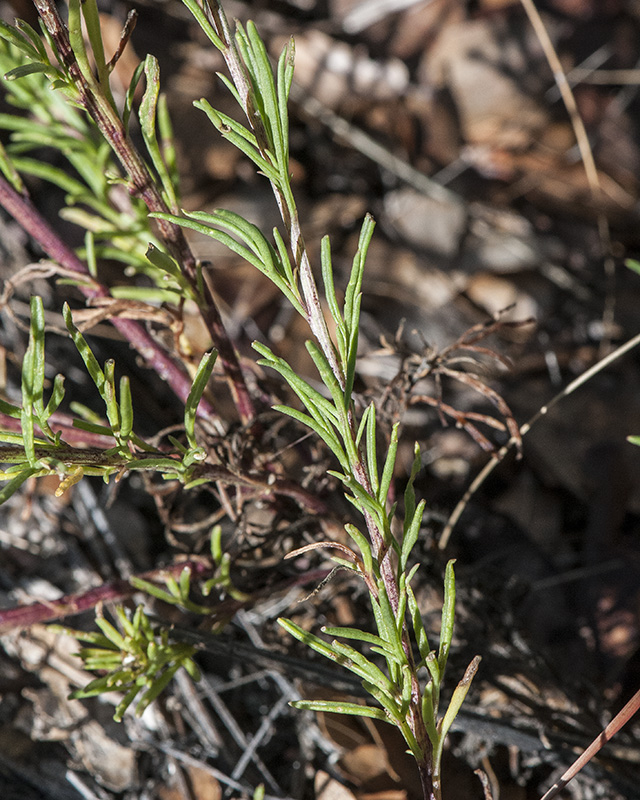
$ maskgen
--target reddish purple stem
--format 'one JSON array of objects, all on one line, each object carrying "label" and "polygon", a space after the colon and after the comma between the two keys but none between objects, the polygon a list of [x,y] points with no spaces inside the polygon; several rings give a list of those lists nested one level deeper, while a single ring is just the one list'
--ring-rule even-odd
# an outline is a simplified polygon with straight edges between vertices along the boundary
[{"label": "reddish purple stem", "polygon": [[[46,221],[28,198],[16,191],[4,177],[0,175],[0,204],[43,249],[51,259],[70,271],[86,277],[88,281],[86,285],[80,284],[79,288],[87,298],[102,297],[109,297],[107,289],[92,279],[86,266]],[[129,342],[149,366],[167,383],[182,402],[186,402],[191,386],[191,381],[180,365],[177,365],[140,324],[132,320],[115,317],[110,322]],[[197,410],[201,416],[207,417],[215,413],[209,403],[203,397]]]},{"label": "reddish purple stem", "polygon": [[[93,608],[100,602],[117,602],[129,597],[138,591],[127,580],[117,580],[83,592],[64,596],[54,601],[40,602],[15,608],[0,610],[0,636],[13,629],[26,627],[39,623],[50,622],[69,615],[74,615]],[[170,574],[177,578],[186,566],[190,569],[192,575],[210,574],[213,566],[201,558],[177,563],[162,569],[155,569],[139,576],[142,580],[157,581],[164,574]]]}]

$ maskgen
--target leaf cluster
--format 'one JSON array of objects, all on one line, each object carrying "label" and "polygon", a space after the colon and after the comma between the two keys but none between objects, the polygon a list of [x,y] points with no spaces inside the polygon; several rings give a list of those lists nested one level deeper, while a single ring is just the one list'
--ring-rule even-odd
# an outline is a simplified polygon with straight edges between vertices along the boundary
[{"label": "leaf cluster", "polygon": [[[42,25],[43,38],[25,22],[18,21],[15,27],[0,22],[0,71],[5,77],[8,103],[29,114],[0,113],[0,128],[11,132],[7,149],[0,148],[0,169],[18,191],[24,191],[23,176],[37,178],[57,186],[65,193],[65,206],[60,213],[61,217],[85,230],[85,245],[79,253],[87,262],[90,273],[96,279],[100,260],[109,259],[123,264],[128,275],[143,274],[152,279],[153,286],[120,285],[112,289],[113,296],[136,301],[177,303],[193,294],[180,269],[152,228],[145,203],[136,195],[115,156],[112,145],[85,111],[77,80],[61,58],[53,64],[49,53],[56,53],[56,45]],[[106,62],[100,32],[95,0],[82,3],[72,0],[69,10],[69,36],[74,55],[88,85],[121,124],[124,136],[135,119],[141,132],[153,172],[168,207],[177,210],[179,191],[175,148],[165,97],[160,91],[158,61],[149,55],[135,71],[125,95],[121,112],[117,111],[108,79],[116,61]],[[65,167],[56,166],[38,157],[43,146],[50,148],[66,163]],[[134,94],[144,78],[145,89],[138,111],[134,115]],[[82,18],[88,34],[89,45],[82,34]]]},{"label": "leaf cluster", "polygon": [[87,670],[105,673],[71,695],[72,699],[82,699],[116,691],[125,693],[115,710],[114,719],[120,722],[128,707],[140,696],[134,710],[138,716],[158,697],[171,681],[181,667],[195,680],[199,680],[201,674],[192,658],[196,650],[195,646],[179,642],[171,642],[168,628],[153,626],[140,604],[131,618],[122,605],[115,608],[117,627],[104,616],[101,609],[97,609],[96,623],[101,632],[88,632],[55,626],[58,630],[70,634],[79,641],[87,643],[78,653]]},{"label": "leaf cluster", "polygon": [[[232,36],[218,0],[182,0],[226,62],[231,77],[220,76],[245,116],[243,124],[215,109],[204,99],[196,103],[219,133],[237,147],[270,183],[283,221],[268,237],[256,226],[228,211],[181,213],[170,124],[160,91],[157,61],[148,56],[135,73],[120,114],[108,84],[114,60],[105,61],[95,0],[69,0],[69,37],[74,63],[61,58],[53,65],[37,34],[27,27],[0,27],[5,44],[0,63],[18,88],[11,96],[16,105],[36,108],[37,124],[70,143],[65,156],[74,173],[33,164],[22,155],[35,147],[35,137],[15,116],[0,117],[0,125],[12,130],[11,153],[0,158],[0,166],[17,187],[21,170],[60,185],[68,193],[66,215],[87,229],[85,254],[95,276],[98,259],[108,255],[153,278],[152,299],[204,299],[200,274],[194,278],[150,229],[149,216],[162,224],[196,230],[222,243],[266,275],[309,325],[310,337],[305,345],[321,380],[313,385],[264,343],[253,344],[263,364],[279,373],[300,401],[300,406],[278,405],[274,407],[316,433],[334,455],[339,469],[331,472],[343,485],[348,499],[360,513],[365,531],[350,523],[345,528],[352,546],[339,542],[314,543],[292,553],[323,547],[333,550],[332,561],[355,572],[367,585],[377,632],[344,627],[323,629],[330,642],[284,619],[279,622],[291,635],[358,676],[377,705],[300,701],[298,707],[369,716],[398,726],[424,774],[439,776],[442,743],[477,668],[472,662],[442,718],[439,714],[441,691],[453,635],[455,608],[454,562],[447,565],[439,647],[431,648],[411,584],[417,569],[410,561],[421,531],[425,502],[416,500],[414,486],[421,464],[418,446],[404,497],[404,520],[392,529],[397,510],[392,490],[398,446],[398,425],[389,434],[379,428],[374,402],[360,414],[354,393],[364,265],[375,223],[366,215],[344,291],[336,289],[329,238],[321,240],[320,291],[302,235],[290,177],[288,100],[293,78],[295,47],[290,40],[273,68],[255,24],[239,25]],[[114,445],[88,465],[54,433],[49,421],[63,398],[62,379],[56,379],[48,402],[44,402],[44,323],[42,305],[34,299],[29,349],[23,366],[21,407],[5,403],[0,410],[20,419],[22,434],[6,440],[22,444],[19,464],[6,472],[5,497],[29,476],[58,470],[64,488],[89,468],[105,476],[128,469],[152,469],[192,487],[203,480],[196,469],[207,455],[196,440],[195,413],[214,366],[215,351],[202,357],[185,406],[184,424],[186,443],[173,439],[174,452],[164,453],[146,444],[133,432],[133,406],[126,376],[116,383],[113,361],[100,365],[65,307],[65,325],[105,406],[106,421],[87,416],[75,423],[88,432],[112,437]],[[141,690],[140,710],[157,695],[181,666],[195,674],[189,646],[170,643],[166,632],[155,632],[141,608],[130,619],[122,609],[116,611],[120,632],[99,613],[97,622],[102,634],[77,634],[93,646],[80,652],[89,668],[107,670],[76,697],[123,689],[126,695],[116,714],[120,716]],[[112,146],[76,107],[87,109],[88,99],[125,134],[134,116],[133,94],[143,75],[147,85],[137,116],[150,163],[148,168],[163,201],[150,213],[135,199],[122,214],[114,193],[134,185],[113,159]],[[178,578],[166,577],[164,587],[138,580],[137,587],[158,598],[200,614],[208,610],[190,598],[191,574],[187,567]],[[217,572],[204,586],[204,595],[218,586],[240,597],[231,580],[229,558],[222,551],[220,533],[214,529],[210,545]],[[59,90],[67,102],[43,100],[48,86]],[[136,298],[135,287],[120,290],[121,296]],[[89,48],[82,34],[82,19],[88,35]]]},{"label": "leaf cluster", "polygon": [[41,298],[34,295],[31,299],[31,317],[29,343],[22,365],[22,402],[19,406],[0,399],[0,412],[20,421],[20,431],[0,430],[0,441],[11,446],[0,448],[0,463],[13,464],[0,473],[0,481],[8,481],[0,492],[0,504],[8,499],[28,478],[54,474],[59,476],[60,482],[56,494],[60,495],[85,475],[99,475],[107,482],[112,475],[120,476],[127,470],[154,470],[168,479],[178,479],[189,487],[202,482],[194,473],[207,455],[196,439],[195,422],[197,408],[205,390],[216,360],[216,351],[203,355],[185,405],[184,420],[187,445],[173,439],[175,452],[163,452],[145,442],[133,430],[134,415],[129,378],[123,375],[116,383],[115,362],[110,358],[101,366],[83,335],[74,324],[70,308],[65,303],[63,315],[68,332],[104,404],[106,420],[77,403],[71,405],[78,413],[73,422],[74,428],[114,439],[113,447],[103,449],[73,447],[62,439],[61,432],[52,428],[56,412],[65,397],[64,376],[56,375],[48,400],[45,405],[45,330],[44,311]]}]

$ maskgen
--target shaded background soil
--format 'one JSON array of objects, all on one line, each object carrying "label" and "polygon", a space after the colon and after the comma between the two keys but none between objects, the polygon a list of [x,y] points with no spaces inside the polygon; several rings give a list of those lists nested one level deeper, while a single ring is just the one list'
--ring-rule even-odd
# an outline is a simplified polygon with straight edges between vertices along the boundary
[{"label": "shaded background soil", "polygon": [[[424,454],[417,487],[429,504],[418,555],[423,562],[415,588],[430,631],[439,628],[440,585],[446,558],[458,558],[459,614],[450,671],[454,683],[477,652],[484,660],[447,752],[445,799],[483,797],[473,768],[487,771],[496,800],[538,798],[640,685],[640,453],[625,438],[640,431],[640,360],[633,351],[558,404],[524,439],[522,459],[508,456],[471,500],[443,552],[437,548],[444,524],[467,486],[490,457],[459,425],[444,426],[428,400],[403,404],[402,381],[427,359],[506,308],[502,321],[536,321],[499,327],[485,343],[511,362],[510,370],[489,359],[485,376],[521,425],[580,373],[639,331],[640,278],[623,264],[639,252],[640,5],[634,0],[550,0],[537,4],[575,95],[597,165],[597,186],[588,182],[574,131],[539,42],[519,2],[508,0],[287,0],[224,4],[229,18],[254,19],[275,55],[291,33],[296,41],[296,78],[292,106],[292,171],[307,240],[317,256],[321,235],[330,234],[339,282],[344,285],[365,211],[378,220],[365,277],[359,394],[385,397],[387,417],[402,416],[403,432],[398,469],[399,496],[417,438]],[[29,487],[0,509],[0,596],[3,607],[50,599],[171,562],[179,554],[204,552],[210,525],[221,519],[238,586],[253,594],[217,638],[201,632],[203,682],[194,688],[185,677],[145,716],[115,725],[109,701],[67,701],[69,691],[86,682],[71,641],[42,627],[6,635],[0,657],[0,785],[4,798],[213,798],[248,794],[261,781],[270,797],[402,800],[418,796],[417,777],[393,730],[373,723],[294,713],[286,702],[297,697],[358,695],[360,689],[279,634],[275,619],[283,613],[308,626],[369,624],[365,589],[340,572],[316,592],[291,580],[327,565],[321,554],[283,563],[285,552],[322,536],[317,518],[254,499],[229,520],[217,489],[165,493],[136,476],[115,486],[85,481],[59,500],[45,482]],[[201,97],[233,113],[215,72],[224,67],[177,0],[131,3],[140,12],[131,55],[122,63],[122,81],[147,51],[158,57],[179,144],[185,208],[229,208],[268,228],[279,222],[269,187],[190,104]],[[298,345],[306,333],[267,281],[209,240],[192,238],[197,255],[206,261],[230,331],[247,360],[253,338],[269,342],[302,373],[313,374]],[[149,436],[181,421],[181,408],[105,324],[90,339],[100,359],[114,355],[121,370],[133,376],[138,432]],[[562,795],[574,798],[640,798],[639,728],[632,725]],[[2,381],[10,394],[27,342],[23,324],[30,290],[43,294],[53,329],[60,318],[61,288],[40,279],[16,295],[1,321]],[[438,397],[460,412],[489,413],[487,397],[447,375],[417,383],[417,394]],[[46,344],[52,372],[65,371],[80,402],[96,403],[69,342],[52,332]],[[3,219],[0,240],[3,278],[41,256],[13,221]],[[335,486],[318,480],[330,460],[311,444],[303,480],[326,497],[340,498]],[[129,4],[102,4],[114,49]],[[186,334],[194,360],[211,345],[186,308]],[[31,189],[41,209],[54,221],[62,199],[41,184]],[[273,449],[282,450],[301,433],[286,424],[273,429]],[[247,441],[231,427],[225,455],[240,460]],[[508,434],[478,425],[497,449]],[[178,627],[195,630],[195,620],[175,616]],[[62,228],[73,243],[82,241],[77,230]],[[349,514],[337,498],[336,516]],[[15,11],[1,2],[5,20]]]}]

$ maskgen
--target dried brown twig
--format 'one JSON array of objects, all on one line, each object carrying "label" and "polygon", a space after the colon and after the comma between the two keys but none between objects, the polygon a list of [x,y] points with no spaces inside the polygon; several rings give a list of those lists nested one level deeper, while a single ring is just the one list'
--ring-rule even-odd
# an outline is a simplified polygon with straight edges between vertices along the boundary
[{"label": "dried brown twig", "polygon": [[584,767],[604,746],[640,709],[640,690],[638,690],[622,709],[565,772],[561,777],[543,796],[540,800],[552,800]]},{"label": "dried brown twig", "polygon": [[640,344],[640,334],[637,334],[589,368],[553,397],[548,403],[544,405],[525,423],[518,429],[518,438],[512,437],[507,444],[503,446],[478,474],[452,512],[442,532],[439,543],[440,549],[446,549],[452,532],[469,502],[492,472],[513,448],[518,446],[519,441],[528,434],[532,427],[562,400],[570,395],[593,377]]},{"label": "dried brown twig", "polygon": [[[396,376],[384,390],[380,406],[385,407],[395,393],[399,405],[399,414],[409,406],[424,404],[437,409],[443,426],[447,426],[447,418],[452,419],[457,426],[463,428],[485,451],[496,453],[496,446],[478,429],[476,422],[500,431],[507,431],[520,449],[519,429],[511,410],[502,396],[490,386],[479,371],[487,369],[483,358],[510,368],[510,363],[501,355],[489,347],[478,344],[492,334],[504,328],[520,327],[533,323],[531,319],[513,322],[501,320],[499,315],[494,319],[472,326],[454,342],[439,351],[426,345],[422,353],[406,353],[401,342],[402,328],[398,333],[393,344],[384,343],[383,352],[401,352],[402,363]],[[448,378],[467,386],[490,402],[499,412],[504,421],[490,415],[471,411],[460,411],[443,400],[443,378]],[[434,378],[436,392],[435,397],[424,393],[415,393],[415,388],[426,378]]]}]

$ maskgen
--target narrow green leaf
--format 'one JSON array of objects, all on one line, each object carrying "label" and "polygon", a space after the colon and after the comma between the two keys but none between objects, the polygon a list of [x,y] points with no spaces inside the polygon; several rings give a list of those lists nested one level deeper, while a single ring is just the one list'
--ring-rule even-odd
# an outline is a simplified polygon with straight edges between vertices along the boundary
[{"label": "narrow green leaf", "polygon": [[325,443],[337,458],[342,468],[349,469],[349,461],[337,437],[332,433],[328,427],[325,427],[308,415],[293,408],[281,405],[274,405],[273,409],[294,419],[313,430]]},{"label": "narrow green leaf", "polygon": [[376,646],[384,650],[388,648],[387,644],[383,639],[376,635],[371,633],[354,628],[346,627],[336,627],[322,626],[321,631],[327,635],[333,637],[338,637],[360,641]]},{"label": "narrow green leaf", "polygon": [[179,578],[179,597],[184,600],[188,600],[190,591],[191,571],[189,567],[185,566],[181,572]]},{"label": "narrow green leaf", "polygon": [[407,604],[406,583],[406,575],[402,573],[399,580],[398,591],[399,598],[398,603],[398,608],[396,612],[396,624],[399,636],[401,639],[405,620],[405,616]]},{"label": "narrow green leaf", "polygon": [[73,53],[84,78],[90,86],[95,86],[95,81],[89,60],[85,43],[83,26],[82,21],[82,9],[83,0],[69,0],[68,5],[68,20],[67,24],[69,35],[69,40]]},{"label": "narrow green leaf", "polygon": [[283,618],[278,618],[278,622],[283,629],[292,636],[318,653],[335,662],[348,666],[347,661],[337,650],[335,646],[329,644],[313,634],[303,629],[291,621]]},{"label": "narrow green leaf", "polygon": [[16,167],[21,173],[35,176],[48,181],[56,185],[73,197],[81,197],[87,193],[87,189],[86,185],[72,177],[62,169],[37,159],[27,157],[13,156],[13,162]]},{"label": "narrow green leaf", "polygon": [[21,408],[1,399],[0,400],[0,413],[1,413],[16,419],[20,418],[21,414]]},{"label": "narrow green leaf", "polygon": [[0,491],[0,505],[10,498],[20,487],[25,481],[39,472],[38,468],[28,467],[19,473],[6,484],[2,488]]},{"label": "narrow green leaf", "polygon": [[34,408],[38,395],[42,398],[43,384],[43,378],[38,386],[37,351],[44,327],[44,315],[41,298],[31,297],[31,321],[28,347],[22,362],[21,388],[22,392],[21,427],[26,456],[31,466],[35,467],[34,422]]},{"label": "narrow green leaf", "polygon": [[25,21],[21,19],[16,19],[15,23],[15,27],[25,39],[28,39],[44,61],[48,60],[48,55],[41,36],[34,28]]},{"label": "narrow green leaf", "polygon": [[123,606],[116,606],[115,611],[116,616],[118,621],[123,629],[125,634],[130,637],[135,637],[135,630],[134,626],[133,621],[129,619],[125,610]]},{"label": "narrow green leaf", "polygon": [[158,100],[157,111],[157,129],[159,133],[161,153],[163,161],[168,171],[170,181],[170,185],[174,188],[176,195],[179,194],[179,172],[173,127],[167,103],[167,97],[165,93],[160,93]]},{"label": "narrow green leaf", "polygon": [[161,250],[155,244],[150,244],[145,254],[145,256],[151,264],[171,276],[182,284],[182,272],[177,262],[167,253]]},{"label": "narrow green leaf", "polygon": [[160,677],[154,679],[151,686],[145,693],[136,706],[136,715],[140,716],[144,711],[164,690],[169,684],[182,665],[180,662],[168,668]]},{"label": "narrow green leaf", "polygon": [[97,423],[89,422],[88,420],[78,419],[73,419],[73,427],[92,433],[108,436],[113,436],[114,434],[111,428]]},{"label": "narrow green leaf", "polygon": [[402,647],[401,635],[399,633],[396,619],[389,600],[387,592],[381,579],[378,582],[378,606],[379,606],[383,623],[383,628],[380,632],[382,636],[388,643],[388,648],[393,651],[394,650],[400,654],[403,652]]},{"label": "narrow green leaf", "polygon": [[442,611],[442,616],[438,662],[440,674],[443,675],[447,661],[453,635],[455,616],[455,604],[456,594],[454,569],[455,559],[450,559],[446,566],[444,582],[444,599]]},{"label": "narrow green leaf", "polygon": [[120,412],[116,394],[115,377],[115,361],[112,359],[106,359],[104,370],[105,377],[103,398],[105,402],[107,415],[110,424],[114,434],[119,434],[121,425]]},{"label": "narrow green leaf", "polygon": [[295,709],[331,713],[335,713],[356,716],[366,717],[383,721],[390,722],[388,715],[381,709],[374,707],[345,702],[327,701],[302,701],[291,701],[290,704]]},{"label": "narrow green leaf", "polygon": [[398,437],[399,423],[395,423],[393,427],[388,448],[377,497],[379,503],[384,507],[386,505],[390,487],[393,477],[398,446]]},{"label": "narrow green leaf", "polygon": [[133,422],[133,410],[130,383],[128,376],[122,376],[120,380],[119,389],[120,430],[120,435],[124,440],[128,440],[132,432]]},{"label": "narrow green leaf", "polygon": [[277,169],[261,155],[254,135],[230,117],[220,112],[214,110],[206,100],[203,99],[193,105],[205,111],[211,122],[221,135],[247,156],[267,178],[277,183],[279,179],[279,175]]},{"label": "narrow green leaf", "polygon": [[414,445],[414,458],[410,475],[405,490],[404,498],[405,510],[405,524],[407,527],[412,524],[416,506],[415,501],[415,496],[414,483],[421,466],[421,457],[419,445],[416,441]]},{"label": "narrow green leaf", "polygon": [[188,214],[189,218],[204,222],[211,225],[225,228],[228,232],[242,240],[251,250],[263,265],[263,270],[268,274],[277,272],[275,264],[276,260],[274,249],[269,243],[259,227],[234,212],[224,209],[216,209],[213,213],[195,211]]},{"label": "narrow green leaf", "polygon": [[362,440],[367,424],[368,419],[370,415],[371,409],[371,404],[365,408],[365,409],[358,425],[358,429],[356,433],[355,444],[356,442],[356,447],[360,447]]},{"label": "narrow green leaf", "polygon": [[279,59],[277,73],[277,98],[281,133],[283,141],[283,150],[288,160],[289,144],[289,127],[288,104],[289,96],[294,74],[295,52],[295,43],[292,36],[283,50]]},{"label": "narrow green leaf", "polygon": [[217,351],[213,350],[203,355],[195,375],[185,406],[184,421],[187,438],[190,446],[194,448],[198,446],[195,435],[195,422],[197,413],[197,409],[212,373],[217,357]]},{"label": "narrow green leaf", "polygon": [[321,416],[316,418],[325,425],[339,426],[340,421],[338,412],[331,403],[309,384],[297,375],[287,362],[277,356],[264,344],[253,341],[252,346],[264,359],[260,364],[277,370],[285,379],[290,386],[315,417],[315,408],[321,412]]},{"label": "narrow green leaf", "polygon": [[[325,291],[325,295],[332,317],[337,328],[342,328],[344,325],[335,291],[332,262],[330,240],[328,236],[324,236],[321,241],[321,263],[323,284]],[[346,352],[343,355],[346,360]]]},{"label": "narrow green leaf", "polygon": [[34,411],[39,421],[43,423],[44,412],[43,397],[45,373],[45,322],[43,305],[40,297],[32,296],[30,303],[31,319],[29,348],[33,348],[32,356],[33,360],[32,398]]},{"label": "narrow green leaf", "polygon": [[479,656],[475,656],[470,664],[461,680],[454,691],[450,702],[441,724],[441,730],[440,734],[443,740],[447,734],[454,720],[457,715],[468,692],[472,681],[478,669],[481,660]]},{"label": "narrow green leaf", "polygon": [[162,186],[165,200],[171,210],[177,213],[178,207],[176,190],[169,170],[164,160],[157,138],[156,125],[158,100],[160,89],[159,66],[157,59],[150,55],[146,56],[144,69],[146,88],[139,109],[138,115],[142,134],[146,147]]},{"label": "narrow green leaf", "polygon": [[16,80],[33,74],[50,72],[51,68],[50,65],[37,62],[34,62],[16,67],[5,74],[4,79],[8,81]]},{"label": "narrow green leaf", "polygon": [[129,581],[133,587],[154,597],[172,605],[176,605],[178,601],[174,595],[150,582],[135,576],[130,576]]},{"label": "narrow green leaf", "polygon": [[134,103],[135,94],[139,83],[144,72],[146,62],[142,61],[137,66],[133,73],[131,80],[126,92],[122,117],[124,129],[128,131],[130,118]]},{"label": "narrow green leaf", "polygon": [[276,148],[277,128],[277,115],[275,93],[275,85],[270,63],[263,45],[252,21],[248,21],[246,30],[241,25],[237,24],[235,40],[237,48],[245,64],[251,80],[252,94],[251,98],[264,128],[267,139],[267,149],[277,158]]},{"label": "narrow green leaf", "polygon": [[9,157],[1,142],[0,145],[0,169],[7,180],[15,190],[20,194],[24,193],[25,189],[24,184],[13,159]]},{"label": "narrow green leaf", "polygon": [[359,327],[359,320],[355,303],[357,297],[361,291],[366,255],[376,223],[368,213],[362,223],[357,252],[354,257],[349,281],[345,292],[344,313],[344,320],[350,332]]},{"label": "narrow green leaf", "polygon": [[421,659],[426,663],[430,650],[427,634],[423,623],[422,618],[414,592],[407,581],[406,589],[407,595],[407,602],[415,639]]},{"label": "narrow green leaf", "polygon": [[104,398],[105,376],[98,362],[86,341],[73,322],[71,311],[66,302],[63,307],[63,315],[66,326],[77,349],[84,362],[86,367],[100,394]]},{"label": "narrow green leaf", "polygon": [[[440,672],[438,664],[437,655],[435,651],[431,651],[428,655],[425,664],[430,674],[434,687],[434,693],[439,694],[443,676]],[[437,702],[435,706],[437,712]]]},{"label": "narrow green leaf", "polygon": [[102,634],[95,631],[84,631],[73,629],[63,625],[57,624],[51,624],[49,629],[58,633],[64,633],[81,642],[87,642],[102,647],[114,648],[115,646]]},{"label": "narrow green leaf", "polygon": [[240,107],[243,107],[243,103],[238,91],[233,83],[227,76],[220,72],[216,72],[216,76],[218,77],[228,90],[236,101]]},{"label": "narrow green leaf", "polygon": [[212,43],[220,52],[224,53],[227,48],[223,41],[216,34],[202,6],[195,0],[182,0],[194,17],[203,31],[208,37]]},{"label": "narrow green leaf", "polygon": [[378,686],[364,679],[362,682],[363,687],[374,699],[378,701],[388,716],[388,720],[397,725],[405,736],[406,722],[401,712],[400,705],[398,702],[397,696],[391,697],[380,690]]},{"label": "narrow green leaf", "polygon": [[276,157],[281,174],[286,174],[288,157],[282,130],[282,125],[273,72],[266,48],[253,21],[248,20],[246,31],[253,58],[254,68],[252,76],[257,84],[257,97],[262,107],[262,120],[269,134],[271,146]]},{"label": "narrow green leaf", "polygon": [[0,37],[17,48],[31,58],[39,58],[41,54],[37,50],[34,42],[28,41],[27,37],[13,26],[1,20],[0,21]]},{"label": "narrow green leaf", "polygon": [[169,289],[160,289],[149,286],[113,286],[110,290],[112,297],[126,299],[154,304],[169,303],[178,306],[184,298],[185,294],[182,289],[167,290]]},{"label": "narrow green leaf", "polygon": [[433,701],[433,684],[429,683],[425,688],[422,698],[421,709],[422,715],[432,747],[437,750],[440,742],[440,736],[437,729],[437,713]]},{"label": "narrow green leaf", "polygon": [[422,500],[414,511],[413,516],[410,522],[403,535],[401,554],[399,562],[399,571],[403,573],[406,569],[408,560],[415,545],[418,539],[423,518],[424,510],[426,505],[426,501]]},{"label": "narrow green leaf", "polygon": [[135,684],[125,695],[121,701],[117,706],[113,716],[114,722],[121,722],[126,711],[133,701],[141,689]]},{"label": "narrow green leaf", "polygon": [[346,412],[347,400],[325,356],[320,347],[310,340],[305,341],[307,350],[311,356],[323,382],[330,392],[334,401],[335,406],[340,416],[339,419],[343,422]]},{"label": "narrow green leaf", "polygon": [[[381,530],[384,528],[384,512],[377,500],[369,495],[355,480],[351,474],[347,475],[341,475],[330,470],[328,474],[332,474],[339,478],[354,495],[353,499],[356,506],[362,513],[367,512],[374,517]],[[351,469],[347,470],[350,474]]]},{"label": "narrow green leaf", "polygon": [[373,557],[370,543],[366,537],[355,526],[348,522],[345,526],[345,530],[355,543],[360,551],[362,558],[365,570],[368,575],[373,575]]},{"label": "narrow green leaf", "polygon": [[402,691],[401,712],[405,718],[409,709],[412,695],[412,675],[411,670],[408,664],[404,664],[401,669],[402,681]]},{"label": "narrow green leaf", "polygon": [[368,412],[366,431],[367,431],[366,440],[366,453],[368,474],[370,483],[374,494],[380,502],[379,491],[379,483],[377,459],[377,455],[376,432],[377,434],[375,405],[372,401],[367,410]]},{"label": "narrow green leaf", "polygon": [[102,616],[98,615],[95,620],[96,624],[107,638],[117,647],[121,650],[128,650],[127,643],[122,635],[109,621]]},{"label": "narrow green leaf", "polygon": [[283,276],[283,286],[287,288],[280,289],[287,297],[297,312],[306,319],[307,314],[293,270],[287,249],[283,239],[277,228],[273,228],[273,234],[279,258],[278,269],[279,273]]},{"label": "narrow green leaf", "polygon": [[84,255],[89,273],[96,281],[98,276],[97,264],[97,260],[95,246],[95,237],[92,231],[86,231],[84,239],[85,243],[85,253]]},{"label": "narrow green leaf", "polygon": [[346,644],[333,639],[332,645],[335,650],[344,660],[342,663],[352,672],[375,685],[391,699],[394,701],[396,693],[396,687],[383,672],[363,655],[353,648]]},{"label": "narrow green leaf", "polygon": [[153,470],[165,473],[180,475],[181,469],[181,463],[176,459],[158,456],[157,458],[148,457],[141,459],[134,459],[128,460],[123,464],[127,469],[145,471]]},{"label": "narrow green leaf", "polygon": [[163,219],[210,237],[220,242],[247,261],[259,270],[264,271],[262,261],[252,253],[250,249],[242,245],[227,233],[197,221],[189,217],[181,217],[173,214],[157,213],[153,213],[148,216],[157,219]]},{"label": "narrow green leaf", "polygon": [[109,71],[106,64],[100,21],[96,0],[83,0],[82,5],[82,13],[86,28],[87,36],[91,45],[92,53],[95,63],[98,76],[98,81],[105,95],[111,104],[115,107],[109,84]]},{"label": "narrow green leaf", "polygon": [[108,675],[94,680],[87,684],[84,688],[73,691],[69,696],[70,699],[84,699],[99,695],[106,692],[116,691],[118,687],[108,686]]},{"label": "narrow green leaf", "polygon": [[43,417],[46,421],[56,411],[64,398],[65,393],[64,384],[65,377],[61,374],[55,376],[52,392],[46,407],[43,413]]},{"label": "narrow green leaf", "polygon": [[202,677],[200,670],[193,660],[190,658],[186,658],[182,661],[181,665],[194,682],[199,682]]}]

